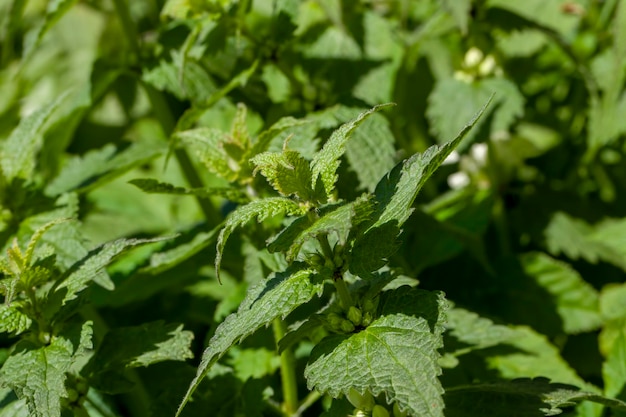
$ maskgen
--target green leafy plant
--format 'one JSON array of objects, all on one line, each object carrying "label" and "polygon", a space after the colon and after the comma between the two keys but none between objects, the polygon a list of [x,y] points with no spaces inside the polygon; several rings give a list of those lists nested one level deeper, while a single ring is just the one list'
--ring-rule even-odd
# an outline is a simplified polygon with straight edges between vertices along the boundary
[{"label": "green leafy plant", "polygon": [[0,1],[0,294],[0,417],[45,416],[374,416],[620,416],[626,412],[625,203],[626,3],[615,1],[426,0],[422,1],[272,0],[47,1]]}]

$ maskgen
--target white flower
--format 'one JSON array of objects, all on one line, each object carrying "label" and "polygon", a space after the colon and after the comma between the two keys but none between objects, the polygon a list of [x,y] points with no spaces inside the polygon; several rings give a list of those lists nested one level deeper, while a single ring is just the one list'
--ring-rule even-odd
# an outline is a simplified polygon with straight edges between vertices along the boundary
[{"label": "white flower", "polygon": [[484,165],[487,158],[488,148],[487,144],[483,143],[474,143],[470,149],[470,153],[473,159],[480,165]]},{"label": "white flower", "polygon": [[459,171],[448,176],[447,180],[448,184],[451,189],[460,189],[470,184],[470,179],[468,174],[462,171]]},{"label": "white flower", "polygon": [[454,150],[446,157],[442,164],[443,165],[450,165],[459,162],[460,158],[460,157],[459,153],[455,150]]},{"label": "white flower", "polygon": [[464,59],[464,65],[469,68],[477,67],[481,62],[483,60],[484,56],[483,52],[479,49],[475,47],[471,47],[466,53]]}]

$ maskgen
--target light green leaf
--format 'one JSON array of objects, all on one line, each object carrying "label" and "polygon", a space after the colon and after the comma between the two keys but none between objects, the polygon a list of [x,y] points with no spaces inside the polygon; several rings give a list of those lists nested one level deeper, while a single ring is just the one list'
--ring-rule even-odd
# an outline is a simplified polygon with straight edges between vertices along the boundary
[{"label": "light green leaf", "polygon": [[564,254],[571,259],[576,260],[581,258],[593,264],[601,260],[612,264],[626,271],[626,242],[624,238],[626,231],[626,219],[607,219],[593,226],[580,219],[573,218],[562,212],[557,212],[552,217],[544,232],[548,251],[554,255]]},{"label": "light green leaf", "polygon": [[240,380],[245,381],[251,378],[261,378],[268,375],[273,375],[280,366],[280,358],[275,351],[271,351],[265,348],[258,348],[238,349],[236,347],[230,350],[228,364],[233,367],[235,373]]},{"label": "light green leaf", "polygon": [[231,213],[227,219],[224,227],[219,234],[216,247],[217,251],[215,261],[215,266],[218,280],[221,261],[224,247],[228,238],[234,229],[247,223],[256,217],[258,222],[261,222],[268,218],[281,214],[290,215],[300,215],[305,213],[305,208],[292,200],[281,197],[272,197],[253,201],[243,206],[241,206]]},{"label": "light green leaf", "polygon": [[438,380],[441,370],[438,364],[439,355],[437,351],[442,345],[442,338],[445,302],[443,295],[414,288],[401,287],[386,294],[382,300],[381,316],[366,328],[349,336],[330,336],[315,346],[305,372],[308,387],[330,395],[335,398],[348,393],[352,388],[362,394],[367,391],[376,396],[384,392],[388,403],[396,402],[403,411],[407,410],[410,415],[440,417],[444,415],[442,395],[443,389]]},{"label": "light green leaf", "polygon": [[445,346],[445,350],[456,356],[464,354],[474,350],[487,348],[512,341],[517,335],[516,330],[504,325],[498,325],[486,318],[482,317],[475,313],[461,308],[451,308],[447,313],[447,319],[446,326],[447,328],[446,337],[451,337],[455,342],[446,342]]},{"label": "light green leaf", "polygon": [[626,337],[623,326],[620,330],[602,367],[602,372],[605,391],[605,395],[615,398],[623,398],[623,392],[626,385]]},{"label": "light green leaf", "polygon": [[485,3],[487,7],[498,7],[512,12],[532,21],[552,29],[565,36],[570,34],[576,29],[581,17],[573,14],[564,13],[561,9],[561,4],[557,2],[546,2],[542,0],[529,0],[522,2],[513,2],[506,0],[489,0]]},{"label": "light green leaf", "polygon": [[189,242],[181,243],[176,244],[176,238],[172,243],[172,248],[159,252],[153,254],[150,258],[150,264],[140,271],[152,274],[157,274],[169,269],[183,262],[207,247],[213,243],[216,239],[218,231],[223,225],[219,225],[210,231],[197,233]]},{"label": "light green leaf", "polygon": [[0,333],[6,332],[14,335],[18,335],[23,332],[29,329],[32,323],[32,321],[28,315],[21,311],[22,303],[18,301],[14,301],[10,305],[4,304],[0,305]]},{"label": "light green leaf", "polygon": [[312,173],[308,162],[296,151],[286,150],[280,153],[266,152],[254,156],[250,161],[256,167],[254,171],[259,170],[277,192],[286,197],[293,195],[304,201],[314,201],[314,192],[311,186],[311,179]]},{"label": "light green leaf", "polygon": [[355,119],[343,125],[335,131],[321,149],[314,157],[311,163],[312,181],[312,188],[317,190],[319,180],[321,183],[328,199],[331,196],[334,189],[337,178],[336,172],[340,164],[340,158],[344,154],[346,143],[353,131],[369,116],[383,108],[391,106],[393,104],[382,104],[362,113]]},{"label": "light green leaf", "polygon": [[353,132],[351,138],[346,145],[346,157],[352,169],[355,173],[361,186],[368,191],[373,192],[377,184],[384,175],[392,169],[396,162],[395,139],[391,130],[389,123],[385,117],[379,114],[374,114],[362,123],[361,127]]},{"label": "light green leaf", "polygon": [[242,203],[247,201],[246,197],[242,192],[235,188],[224,187],[192,188],[179,187],[172,184],[163,182],[153,179],[134,179],[128,182],[147,193],[154,194],[189,195],[193,195],[202,198],[223,197],[229,200]]},{"label": "light green leaf", "polygon": [[114,145],[109,144],[100,149],[91,151],[81,157],[74,157],[68,161],[56,178],[49,183],[45,191],[47,195],[54,196],[70,191],[84,193],[100,186],[120,176],[134,167],[144,164],[165,153],[167,146],[164,142],[150,141],[143,141],[134,143],[124,150],[119,150]]},{"label": "light green leaf", "polygon": [[96,354],[91,358],[89,366],[94,365],[96,372],[117,371],[127,368],[143,367],[164,361],[183,361],[193,357],[190,346],[194,336],[192,332],[183,330],[183,325],[171,324],[165,324],[162,320],[131,327],[117,328],[110,331],[106,334]]},{"label": "light green leaf", "polygon": [[245,299],[241,304],[237,312],[227,317],[225,321],[220,324],[203,354],[202,360],[198,368],[197,373],[184,397],[176,415],[179,416],[191,396],[210,369],[225,352],[236,343],[254,332],[260,328],[269,324],[277,317],[285,317],[297,307],[308,301],[316,294],[320,295],[323,288],[323,283],[315,279],[312,270],[303,268],[302,264],[295,263],[286,272],[278,273],[250,288]]},{"label": "light green leaf", "polygon": [[70,369],[77,357],[82,355],[85,349],[90,347],[91,322],[85,322],[81,328],[72,328],[68,334],[62,334],[52,337],[50,344],[40,347],[33,346],[27,342],[20,342],[15,351],[6,361],[0,370],[0,385],[9,387],[14,390],[20,399],[25,399],[31,416],[38,417],[61,417],[61,398],[68,396],[65,386],[66,374]]},{"label": "light green leaf", "polygon": [[198,128],[177,133],[173,136],[182,142],[195,148],[197,155],[209,171],[229,181],[234,181],[237,176],[235,172],[239,170],[239,166],[235,165],[237,163],[229,158],[223,147],[223,143],[227,140],[227,134],[217,129],[207,128]]},{"label": "light green leaf", "polygon": [[161,60],[158,65],[153,68],[144,70],[142,77],[143,81],[153,86],[160,91],[167,91],[171,93],[180,100],[189,100],[193,102],[201,102],[206,100],[218,90],[215,83],[204,67],[196,61],[187,57],[183,58],[183,54],[177,51],[172,53],[172,61]]},{"label": "light green leaf", "polygon": [[60,280],[54,292],[63,294],[61,306],[76,298],[78,293],[85,289],[92,281],[107,289],[112,290],[115,286],[103,269],[125,250],[132,247],[161,241],[168,238],[156,238],[152,239],[121,239],[107,243],[89,252],[86,256],[71,267]]},{"label": "light green leaf", "polygon": [[442,0],[443,5],[450,13],[454,19],[457,25],[463,34],[467,34],[468,22],[470,17],[470,13],[472,5],[472,0]]},{"label": "light green leaf", "polygon": [[505,351],[500,354],[485,355],[485,359],[490,368],[497,370],[501,377],[508,379],[543,376],[558,382],[571,384],[588,389],[594,389],[582,379],[576,373],[562,357],[558,348],[551,344],[545,336],[538,333],[526,326],[510,326],[516,332],[516,337],[506,341],[506,345],[513,347],[517,351],[512,353]]},{"label": "light green leaf", "polygon": [[530,417],[551,416],[561,414],[563,407],[570,407],[581,401],[591,401],[609,406],[621,410],[626,410],[626,403],[589,392],[581,391],[577,387],[558,383],[550,383],[549,379],[539,377],[534,379],[526,378],[500,382],[470,385],[457,387],[446,390],[445,399],[447,417],[459,417],[471,415],[487,415],[491,417],[506,417],[511,416],[514,409],[514,415]]},{"label": "light green leaf", "polygon": [[34,33],[30,33],[26,38],[24,44],[23,61],[28,60],[43,38],[48,31],[78,0],[49,0],[47,3],[45,19],[42,25],[37,28]]},{"label": "light green leaf", "polygon": [[273,140],[278,136],[289,129],[301,127],[307,125],[311,125],[311,121],[307,120],[301,120],[290,117],[285,117],[280,119],[267,129],[260,134],[253,142],[252,148],[250,153],[250,157],[261,153],[267,151]]},{"label": "light green leaf", "polygon": [[0,167],[7,181],[10,182],[18,178],[28,181],[33,179],[37,155],[42,145],[46,125],[48,121],[67,96],[67,94],[63,94],[53,102],[43,107],[21,120],[19,125],[14,129],[9,137],[3,145],[0,155]]},{"label": "light green leaf", "polygon": [[522,255],[520,260],[525,273],[529,276],[552,297],[557,311],[563,323],[563,330],[569,334],[589,331],[597,329],[602,323],[599,311],[598,292],[589,284],[573,269],[567,264],[556,260],[543,253],[535,252]]},{"label": "light green leaf", "polygon": [[[489,108],[485,108],[485,117],[481,120],[475,121],[478,128],[489,115],[493,113],[492,123],[490,128],[491,134],[502,131],[508,131],[515,119],[523,115],[524,107],[524,98],[518,90],[516,85],[510,81],[502,78],[492,78],[476,81],[470,83],[452,78],[447,78],[438,82],[429,97],[429,103],[427,115],[431,125],[431,129],[440,143],[447,141],[457,133],[472,116],[478,107],[493,97],[493,103]],[[466,135],[471,138],[477,133],[477,128]]]}]

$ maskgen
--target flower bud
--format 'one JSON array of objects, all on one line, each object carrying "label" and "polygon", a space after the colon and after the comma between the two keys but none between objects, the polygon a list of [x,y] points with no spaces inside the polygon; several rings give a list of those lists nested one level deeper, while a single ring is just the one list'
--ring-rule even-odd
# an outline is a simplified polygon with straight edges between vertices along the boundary
[{"label": "flower bud", "polygon": [[308,263],[313,266],[316,267],[322,266],[324,263],[324,258],[318,253],[311,253],[307,259]]},{"label": "flower bud", "polygon": [[487,76],[492,74],[495,69],[496,65],[496,61],[492,55],[488,55],[480,64],[478,68],[478,74],[483,77]]},{"label": "flower bud", "polygon": [[372,417],[390,417],[388,410],[384,407],[378,404],[373,407],[372,413]]},{"label": "flower bud", "polygon": [[336,331],[340,331],[342,322],[346,320],[343,317],[336,313],[328,313],[326,316],[326,320],[329,325],[332,329]]},{"label": "flower bud", "polygon": [[374,313],[377,307],[377,302],[374,302],[374,300],[368,298],[364,300],[363,299],[362,305],[363,311],[366,312]]},{"label": "flower bud", "polygon": [[373,409],[375,404],[375,400],[371,393],[370,394],[367,390],[364,394],[360,394],[355,388],[350,388],[350,390],[346,396],[350,403],[358,409],[368,412]]},{"label": "flower bud", "polygon": [[354,306],[350,306],[347,313],[347,318],[356,326],[360,325],[362,320],[362,314],[361,310]]},{"label": "flower bud", "polygon": [[362,326],[369,326],[373,320],[373,316],[370,312],[366,312],[363,316],[361,323]]},{"label": "flower bud", "polygon": [[347,320],[343,319],[340,326],[342,332],[346,333],[350,333],[354,332],[355,328],[354,324],[351,321]]},{"label": "flower bud", "polygon": [[469,68],[475,67],[479,65],[483,61],[484,55],[482,51],[475,47],[471,47],[466,53],[464,59],[464,65]]}]

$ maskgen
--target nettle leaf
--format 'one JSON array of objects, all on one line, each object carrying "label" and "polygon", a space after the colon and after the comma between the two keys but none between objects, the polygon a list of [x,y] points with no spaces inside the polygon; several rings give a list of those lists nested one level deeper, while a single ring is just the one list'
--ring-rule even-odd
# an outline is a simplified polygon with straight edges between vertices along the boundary
[{"label": "nettle leaf", "polygon": [[48,121],[68,95],[64,93],[53,102],[39,109],[21,120],[18,126],[14,129],[9,137],[4,143],[0,155],[0,167],[8,183],[18,178],[25,180],[32,180],[36,164],[36,159],[43,142],[43,136]]},{"label": "nettle leaf", "polygon": [[276,122],[271,126],[260,134],[254,141],[250,153],[250,157],[267,151],[274,140],[276,138],[284,132],[289,130],[289,129],[301,127],[305,125],[310,125],[312,121],[308,120],[296,119],[292,117],[283,117]]},{"label": "nettle leaf", "polygon": [[[132,247],[161,241],[168,238],[156,238],[152,239],[121,239],[107,243],[91,251],[82,259],[73,265],[60,279],[53,293],[62,294],[62,299],[59,307],[61,307],[77,297],[77,294],[89,286],[92,281],[106,289],[113,290],[114,284],[104,270],[113,260],[125,250]],[[57,302],[55,297],[51,297],[52,303]]]},{"label": "nettle leaf", "polygon": [[171,249],[167,249],[160,252],[155,253],[151,255],[149,265],[144,268],[139,272],[157,274],[169,269],[183,262],[215,242],[222,225],[221,224],[210,231],[197,233],[190,241],[176,244],[178,239],[173,240]]},{"label": "nettle leaf", "polygon": [[250,162],[256,167],[254,171],[259,170],[277,192],[286,197],[293,195],[304,201],[314,201],[314,191],[311,187],[311,169],[308,161],[304,159],[300,153],[296,151],[286,150],[280,153],[268,152],[261,153],[250,159]]},{"label": "nettle leaf", "polygon": [[401,228],[413,211],[411,207],[419,192],[427,180],[457,146],[484,113],[491,100],[489,100],[467,125],[458,134],[454,139],[442,145],[433,145],[424,152],[416,154],[395,166],[391,172],[380,180],[375,191],[375,200],[377,204],[377,210],[372,217],[373,219],[363,234],[355,241],[352,252],[351,272],[357,275],[365,276],[383,266],[386,262],[386,258],[395,252],[397,248],[396,240]]},{"label": "nettle leaf", "polygon": [[623,397],[622,393],[626,384],[626,337],[623,326],[618,331],[617,336],[612,344],[611,348],[602,367],[602,373],[605,386],[605,394],[610,397]]},{"label": "nettle leaf", "polygon": [[346,145],[346,157],[349,164],[359,180],[360,185],[368,191],[373,192],[378,182],[385,174],[391,170],[397,161],[396,157],[395,140],[387,119],[383,116],[379,114],[374,114],[362,123],[359,129],[355,130]]},{"label": "nettle leaf", "polygon": [[243,206],[238,207],[235,211],[231,212],[225,223],[224,227],[219,234],[216,247],[217,251],[215,261],[215,266],[218,278],[219,280],[219,271],[224,248],[227,240],[234,229],[247,223],[256,217],[258,222],[261,222],[268,218],[276,216],[280,214],[289,215],[301,215],[307,209],[292,200],[281,197],[272,197],[253,201]]},{"label": "nettle leaf", "polygon": [[193,380],[180,406],[176,415],[180,415],[185,404],[190,400],[191,396],[210,369],[225,352],[236,343],[254,332],[263,326],[267,326],[277,317],[285,317],[297,307],[307,302],[315,295],[320,295],[323,288],[323,282],[315,277],[313,270],[306,268],[302,263],[295,263],[284,272],[278,273],[250,288],[247,295],[236,313],[230,315],[219,325],[205,350],[195,378]]},{"label": "nettle leaf", "polygon": [[447,9],[454,19],[457,25],[463,34],[467,34],[468,22],[470,17],[470,13],[472,6],[472,0],[443,0],[443,6]]},{"label": "nettle leaf", "polygon": [[223,143],[226,139],[226,133],[214,128],[199,128],[188,130],[181,132],[175,133],[174,138],[180,140],[185,144],[190,145],[195,148],[199,158],[209,171],[231,182],[237,178],[235,171],[240,167],[233,165],[234,161],[230,160],[228,155],[224,149]]},{"label": "nettle leaf", "polygon": [[546,378],[537,377],[533,379],[527,378],[514,380],[457,387],[447,389],[444,397],[446,405],[446,417],[452,417],[474,415],[480,415],[494,417],[507,417],[513,415],[529,417],[536,417],[551,416],[561,414],[564,407],[571,407],[582,401],[591,401],[613,407],[617,410],[626,410],[626,403],[589,392],[585,392],[574,386],[557,383],[552,383]]},{"label": "nettle leaf", "polygon": [[498,325],[489,319],[482,317],[475,313],[464,309],[455,307],[450,309],[447,313],[446,332],[445,337],[451,340],[446,340],[445,347],[446,352],[451,352],[454,356],[465,354],[472,350],[483,349],[489,347],[498,345],[514,339],[517,335],[514,329],[504,325]]},{"label": "nettle leaf", "polygon": [[294,238],[287,252],[287,261],[295,259],[303,245],[307,240],[315,238],[318,236],[332,232],[336,233],[340,242],[345,242],[352,225],[352,218],[358,213],[362,211],[373,212],[374,204],[372,200],[367,198],[360,198],[353,202],[342,205],[335,209],[324,214],[307,227],[303,228]]},{"label": "nettle leaf", "polygon": [[21,308],[23,304],[16,300],[9,305],[6,304],[0,305],[0,333],[7,333],[15,335],[22,333],[30,328],[32,321],[28,315],[23,312]]},{"label": "nettle leaf", "polygon": [[612,264],[626,271],[626,244],[624,244],[623,237],[626,232],[626,219],[607,219],[593,226],[580,219],[573,218],[562,212],[557,212],[552,217],[544,232],[548,251],[554,255],[564,254],[571,259],[576,260],[581,258],[593,264],[601,260]]},{"label": "nettle leaf", "polygon": [[34,32],[29,34],[25,40],[24,45],[23,60],[24,62],[29,59],[33,52],[37,47],[49,29],[53,27],[56,22],[78,1],[76,0],[51,0],[47,3],[45,20]]},{"label": "nettle leaf", "polygon": [[314,347],[305,372],[308,387],[330,395],[335,398],[349,393],[351,387],[360,393],[371,392],[375,397],[384,392],[388,403],[396,402],[401,410],[416,416],[443,416],[443,389],[438,380],[441,370],[438,364],[439,354],[437,350],[442,347],[442,335],[446,304],[442,294],[412,288],[402,287],[384,294],[381,300],[381,316],[359,333],[328,337]]},{"label": "nettle leaf", "polygon": [[333,132],[331,136],[318,153],[314,157],[311,163],[312,179],[312,188],[318,190],[318,181],[321,181],[326,196],[330,197],[334,189],[337,178],[336,172],[340,164],[340,158],[344,154],[346,143],[353,131],[369,116],[383,108],[390,106],[394,104],[382,104],[362,113],[355,119],[343,125],[338,129]]},{"label": "nettle leaf", "polygon": [[144,164],[165,153],[167,146],[165,142],[149,141],[135,142],[125,149],[121,150],[111,144],[107,145],[100,149],[91,151],[82,156],[78,156],[71,159],[66,163],[59,174],[48,185],[45,190],[46,194],[52,196],[71,191],[82,193],[89,191],[124,174],[133,168]]},{"label": "nettle leaf", "polygon": [[223,197],[229,200],[242,203],[247,201],[246,196],[236,188],[226,187],[192,188],[179,187],[172,184],[163,182],[153,179],[134,179],[128,182],[147,193],[154,194],[189,195],[193,195],[202,198]]},{"label": "nettle leaf", "polygon": [[17,345],[13,354],[7,358],[0,371],[0,385],[9,387],[14,390],[20,399],[25,399],[31,416],[40,417],[61,417],[61,398],[67,398],[67,392],[65,386],[66,374],[78,358],[84,354],[85,349],[91,348],[91,322],[85,322],[81,328],[71,329],[67,333],[54,336],[49,344],[42,347],[37,347],[25,341],[21,342]]},{"label": "nettle leaf", "polygon": [[573,269],[567,264],[556,260],[545,254],[536,252],[522,255],[520,260],[525,273],[530,276],[551,295],[559,315],[563,323],[563,329],[567,334],[596,330],[602,323],[599,310],[599,297],[597,291],[589,284]]},{"label": "nettle leaf", "polygon": [[[429,97],[429,104],[427,112],[427,116],[431,124],[432,131],[440,143],[446,141],[460,130],[466,122],[474,113],[476,108],[487,101],[493,100],[493,105],[488,108],[484,108],[485,118],[476,121],[477,126],[481,125],[488,115],[493,114],[491,121],[491,133],[508,130],[517,117],[522,117],[524,109],[524,99],[514,83],[508,80],[500,78],[494,78],[481,80],[470,83],[452,78],[447,78],[438,82]],[[477,130],[467,134],[471,139]]]},{"label": "nettle leaf", "polygon": [[183,330],[183,325],[173,324],[167,324],[162,321],[157,321],[136,326],[112,329],[105,336],[95,355],[91,359],[88,367],[94,365],[96,372],[105,372],[111,370],[120,370],[127,368],[144,367],[164,361],[183,361],[193,357],[190,346],[194,336],[192,332]]}]

